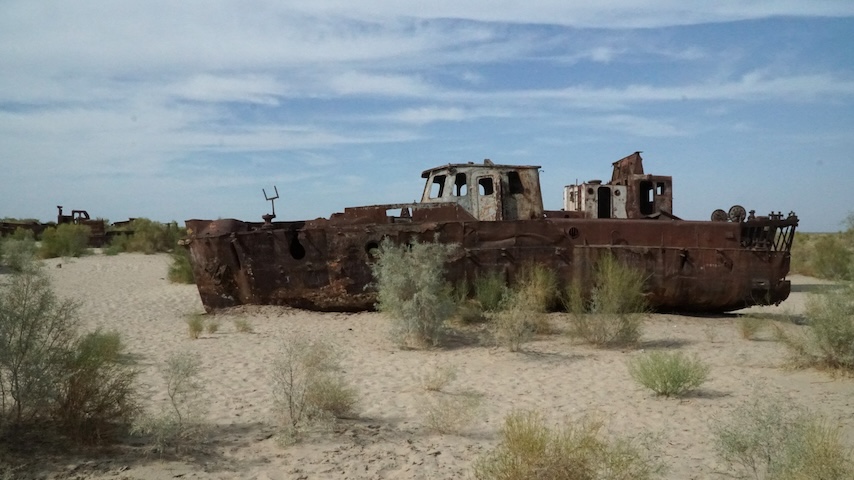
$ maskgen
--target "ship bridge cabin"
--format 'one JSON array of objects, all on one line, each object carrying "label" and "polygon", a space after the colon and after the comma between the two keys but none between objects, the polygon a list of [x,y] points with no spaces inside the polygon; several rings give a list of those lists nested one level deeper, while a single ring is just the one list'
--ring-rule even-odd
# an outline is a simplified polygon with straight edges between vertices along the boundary
[{"label": "ship bridge cabin", "polygon": [[573,216],[588,218],[653,218],[663,216],[675,218],[672,214],[672,177],[644,174],[640,152],[635,153],[613,163],[612,181],[603,184],[600,180],[593,180],[576,185],[569,185],[564,188],[564,210]]},{"label": "ship bridge cabin", "polygon": [[507,220],[524,220],[542,218],[544,214],[539,178],[539,166],[525,166],[495,165],[488,159],[482,164],[451,164],[424,171],[421,176],[427,180],[420,202],[428,204],[455,203],[478,220],[490,221]]}]

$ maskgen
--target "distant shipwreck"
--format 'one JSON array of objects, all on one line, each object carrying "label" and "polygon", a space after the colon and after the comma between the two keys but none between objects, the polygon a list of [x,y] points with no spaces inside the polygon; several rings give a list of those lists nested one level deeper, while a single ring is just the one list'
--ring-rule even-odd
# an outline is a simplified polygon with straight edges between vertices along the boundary
[{"label": "distant shipwreck", "polygon": [[208,311],[245,304],[271,304],[326,311],[355,311],[373,308],[376,300],[371,269],[375,250],[385,238],[396,244],[437,241],[461,246],[445,266],[449,281],[472,280],[482,275],[500,273],[511,284],[526,264],[539,263],[553,269],[562,285],[575,280],[589,286],[598,259],[607,254],[647,273],[646,296],[655,310],[722,312],[755,305],[777,304],[789,296],[790,252],[798,219],[794,213],[757,216],[740,206],[713,212],[709,221],[685,221],[672,214],[672,177],[645,174],[639,151],[614,163],[610,182],[592,181],[564,187],[564,209],[554,212],[543,209],[538,166],[496,165],[491,162],[443,165],[421,173],[426,182],[420,202],[346,208],[344,212],[315,220],[275,222],[275,208],[258,223],[231,219],[186,221],[188,235],[186,239],[201,300]]}]

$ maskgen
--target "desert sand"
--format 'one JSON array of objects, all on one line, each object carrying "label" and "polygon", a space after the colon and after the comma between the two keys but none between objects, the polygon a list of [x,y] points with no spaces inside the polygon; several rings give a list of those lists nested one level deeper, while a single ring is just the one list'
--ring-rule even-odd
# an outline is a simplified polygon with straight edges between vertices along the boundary
[{"label": "desert sand", "polygon": [[[649,317],[639,350],[601,350],[578,344],[561,335],[538,337],[517,354],[502,348],[463,342],[448,348],[423,351],[401,350],[388,339],[388,319],[375,312],[353,314],[321,313],[274,307],[241,308],[220,316],[220,331],[194,340],[187,335],[186,315],[204,312],[195,286],[171,284],[166,278],[168,255],[121,254],[113,257],[97,254],[80,258],[45,261],[57,294],[80,301],[80,314],[86,329],[117,330],[138,365],[145,407],[154,412],[166,402],[165,385],[158,368],[172,352],[196,352],[203,361],[202,376],[211,430],[208,440],[179,455],[146,454],[143,446],[133,444],[52,461],[49,476],[55,478],[165,479],[170,478],[253,479],[412,479],[471,478],[472,462],[496,445],[503,418],[515,408],[537,409],[554,421],[591,414],[605,420],[607,432],[623,435],[651,432],[659,436],[662,459],[670,466],[666,479],[710,479],[724,467],[715,456],[709,423],[757,396],[780,398],[808,407],[841,424],[847,441],[854,446],[854,378],[834,378],[821,371],[786,369],[786,350],[767,333],[752,341],[741,338],[737,325],[738,314],[702,317],[656,314]],[[269,369],[283,338],[296,335],[325,337],[341,351],[347,377],[360,392],[356,418],[342,422],[334,431],[311,435],[299,444],[284,448],[277,440]],[[631,381],[625,362],[648,349],[678,350],[699,356],[712,367],[710,379],[700,390],[682,399],[659,398]],[[440,435],[425,428],[424,407],[432,395],[452,395],[471,390],[483,394],[477,420],[458,434]],[[822,281],[793,275],[794,292],[781,306],[750,309],[782,318],[802,313],[807,292],[821,288]],[[429,393],[419,384],[419,375],[436,365],[454,365],[458,376],[442,393]],[[238,333],[232,319],[245,317],[255,332]],[[551,319],[558,326],[567,321],[564,314],[552,314]]]}]

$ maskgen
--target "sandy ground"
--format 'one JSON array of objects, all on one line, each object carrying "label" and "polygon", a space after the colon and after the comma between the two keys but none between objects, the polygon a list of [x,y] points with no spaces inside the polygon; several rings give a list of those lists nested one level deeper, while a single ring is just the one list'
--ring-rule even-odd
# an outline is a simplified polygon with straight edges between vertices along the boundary
[{"label": "sandy ground", "polygon": [[[378,313],[331,314],[270,307],[254,308],[219,316],[220,330],[193,341],[187,334],[186,315],[203,311],[195,286],[175,285],[166,280],[168,255],[122,254],[47,261],[56,293],[79,301],[85,327],[120,331],[128,352],[137,360],[146,408],[153,412],[166,402],[165,386],[158,369],[171,353],[194,352],[201,356],[210,438],[183,455],[145,455],[141,446],[132,445],[49,463],[48,478],[164,479],[168,478],[265,479],[412,479],[471,478],[472,462],[496,445],[504,416],[518,408],[537,409],[555,421],[591,413],[605,420],[608,433],[632,435],[647,431],[659,434],[663,460],[669,465],[668,479],[698,479],[714,477],[722,468],[712,445],[710,423],[757,396],[779,398],[812,408],[842,425],[847,441],[854,445],[854,379],[835,379],[822,372],[787,370],[785,348],[762,333],[757,341],[740,338],[737,315],[705,317],[651,315],[639,350],[599,350],[574,343],[560,335],[538,338],[519,353],[463,342],[445,350],[403,351],[389,342],[387,319]],[[310,436],[301,444],[283,448],[277,440],[269,368],[284,338],[297,334],[323,337],[335,343],[342,354],[347,377],[359,390],[358,418],[341,423],[335,431]],[[712,367],[710,380],[696,393],[681,399],[658,398],[635,384],[629,376],[625,362],[646,349],[677,350],[697,355]],[[425,427],[424,405],[435,395],[451,395],[473,390],[483,395],[477,420],[458,434],[440,436]],[[751,309],[783,318],[799,315],[809,292],[823,287],[821,281],[794,275],[794,293],[780,306]],[[418,377],[435,365],[454,365],[458,376],[442,393],[430,393],[421,388]],[[238,333],[233,319],[245,318],[255,332]],[[567,320],[562,314],[550,317],[558,327]]]}]

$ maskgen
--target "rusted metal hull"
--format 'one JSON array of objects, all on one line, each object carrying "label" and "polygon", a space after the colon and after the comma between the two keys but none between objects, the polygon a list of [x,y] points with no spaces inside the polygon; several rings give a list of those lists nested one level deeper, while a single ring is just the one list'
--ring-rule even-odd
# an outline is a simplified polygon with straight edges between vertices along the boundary
[{"label": "rusted metal hull", "polygon": [[187,220],[188,246],[201,299],[207,311],[244,304],[271,304],[326,311],[354,311],[373,308],[376,298],[371,270],[371,252],[385,237],[398,244],[437,241],[461,246],[447,264],[448,280],[471,280],[486,273],[501,272],[510,283],[526,264],[539,263],[552,267],[563,285],[575,280],[589,286],[597,259],[609,254],[647,273],[648,301],[657,310],[708,312],[729,311],[753,305],[778,304],[790,294],[790,283],[785,279],[790,265],[789,251],[797,222],[795,215],[756,219],[740,223],[679,220],[665,217],[654,219],[608,219],[568,218],[555,211],[533,220],[477,221],[450,204],[424,210],[424,205],[412,204],[412,216],[387,216],[391,206],[362,207],[325,219],[295,222],[253,223],[231,220]]}]

